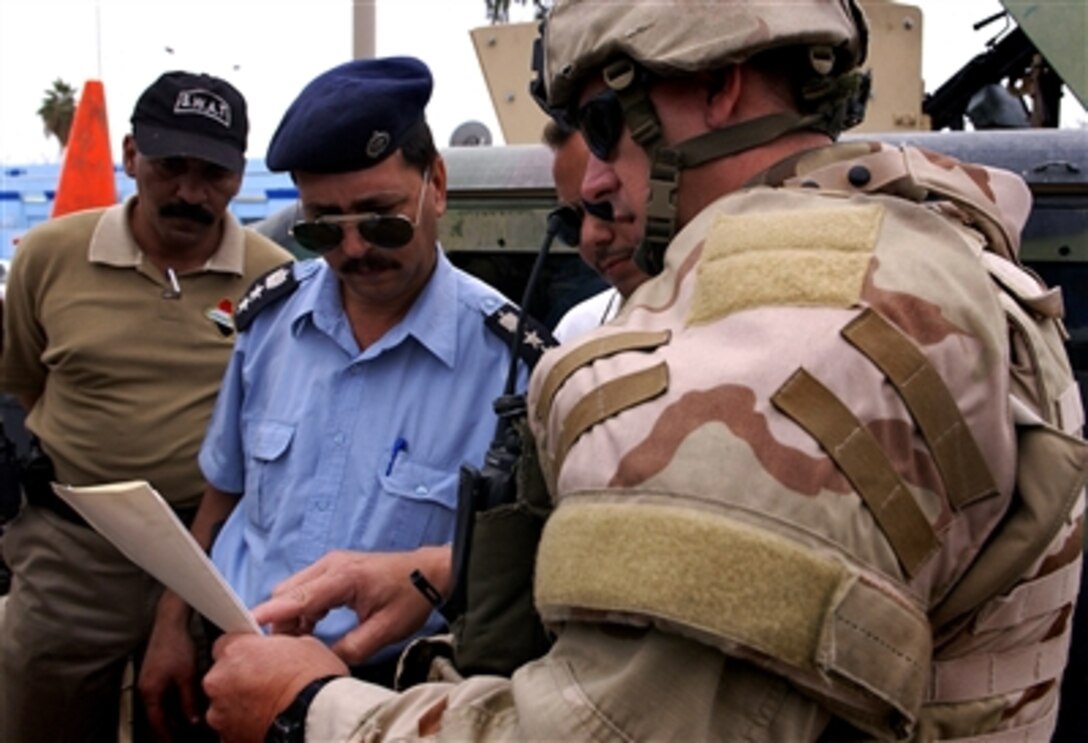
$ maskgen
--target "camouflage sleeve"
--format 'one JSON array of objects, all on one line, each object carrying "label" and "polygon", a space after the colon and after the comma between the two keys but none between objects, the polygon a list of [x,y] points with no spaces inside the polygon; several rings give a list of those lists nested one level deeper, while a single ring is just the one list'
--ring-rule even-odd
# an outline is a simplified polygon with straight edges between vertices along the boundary
[{"label": "camouflage sleeve", "polygon": [[429,737],[441,741],[554,740],[707,740],[723,729],[743,730],[750,741],[813,741],[826,725],[828,714],[779,677],[720,653],[708,652],[703,644],[648,628],[569,624],[547,656],[520,669],[511,680],[483,675],[458,684],[424,684],[399,695],[351,680],[330,683],[316,698],[307,720],[307,740],[387,741]]}]

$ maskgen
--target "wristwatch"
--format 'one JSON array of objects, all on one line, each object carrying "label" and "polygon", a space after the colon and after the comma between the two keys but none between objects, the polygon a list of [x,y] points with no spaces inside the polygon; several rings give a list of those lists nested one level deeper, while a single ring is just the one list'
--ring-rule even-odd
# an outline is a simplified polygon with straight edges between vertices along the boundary
[{"label": "wristwatch", "polygon": [[311,703],[314,698],[327,683],[342,677],[338,675],[330,675],[313,680],[307,684],[296,696],[289,706],[280,713],[273,721],[269,728],[265,737],[266,743],[305,743],[305,733],[306,717]]}]

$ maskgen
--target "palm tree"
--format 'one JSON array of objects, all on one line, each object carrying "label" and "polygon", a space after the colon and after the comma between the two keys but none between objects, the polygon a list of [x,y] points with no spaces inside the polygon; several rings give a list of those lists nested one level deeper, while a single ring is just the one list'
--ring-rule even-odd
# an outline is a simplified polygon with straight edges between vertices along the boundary
[{"label": "palm tree", "polygon": [[[509,9],[511,0],[485,0],[489,21],[493,24],[509,22]],[[547,12],[551,4],[551,0],[532,0],[535,10],[535,15],[537,19],[542,19]],[[528,0],[515,0],[518,4],[525,5],[530,1]]]},{"label": "palm tree", "polygon": [[42,119],[45,138],[52,136],[56,137],[63,149],[67,144],[74,116],[76,103],[76,89],[58,77],[53,83],[51,88],[46,90],[44,99],[37,113]]}]

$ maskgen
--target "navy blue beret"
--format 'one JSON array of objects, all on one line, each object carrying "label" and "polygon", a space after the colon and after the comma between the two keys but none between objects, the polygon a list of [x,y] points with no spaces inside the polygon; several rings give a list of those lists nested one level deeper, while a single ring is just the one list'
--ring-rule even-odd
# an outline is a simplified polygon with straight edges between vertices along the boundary
[{"label": "navy blue beret", "polygon": [[429,68],[421,61],[411,57],[354,60],[328,70],[311,81],[289,107],[272,138],[266,157],[266,165],[272,172],[297,171],[320,173],[341,173],[364,169],[376,165],[398,149],[406,136],[424,120],[424,109],[430,98],[433,82]]}]

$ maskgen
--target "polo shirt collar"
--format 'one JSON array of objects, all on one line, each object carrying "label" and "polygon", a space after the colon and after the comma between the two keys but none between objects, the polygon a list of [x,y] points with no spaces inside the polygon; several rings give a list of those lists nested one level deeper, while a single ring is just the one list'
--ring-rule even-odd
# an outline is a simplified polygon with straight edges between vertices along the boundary
[{"label": "polo shirt collar", "polygon": [[[133,236],[129,222],[129,213],[135,206],[137,197],[133,194],[122,204],[106,209],[91,238],[88,250],[89,262],[119,267],[138,267],[143,263],[144,254]],[[245,239],[242,226],[229,211],[224,214],[224,227],[223,236],[216,251],[204,265],[204,271],[244,275],[244,247]]]}]

